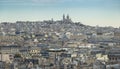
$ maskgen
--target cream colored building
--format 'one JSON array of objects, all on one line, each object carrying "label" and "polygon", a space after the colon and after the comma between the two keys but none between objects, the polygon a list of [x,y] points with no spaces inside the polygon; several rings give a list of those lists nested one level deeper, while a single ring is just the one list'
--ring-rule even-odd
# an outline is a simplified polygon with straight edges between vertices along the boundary
[{"label": "cream colored building", "polygon": [[106,63],[109,59],[108,60],[108,55],[96,54],[96,56],[97,60],[106,61]]},{"label": "cream colored building", "polygon": [[0,54],[0,61],[5,61],[3,62],[11,63],[12,62],[14,57],[13,56],[12,54]]}]

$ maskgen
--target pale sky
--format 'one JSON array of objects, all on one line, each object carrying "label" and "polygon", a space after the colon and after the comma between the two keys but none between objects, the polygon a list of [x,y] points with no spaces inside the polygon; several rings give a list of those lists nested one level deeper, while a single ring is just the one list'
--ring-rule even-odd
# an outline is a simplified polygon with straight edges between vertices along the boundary
[{"label": "pale sky", "polygon": [[80,22],[86,25],[97,26],[95,25],[103,26],[107,26],[120,27],[120,0],[0,0],[0,22],[7,22],[24,21],[37,21],[50,20],[52,17],[54,20],[58,20],[62,19],[62,15],[65,14],[69,14],[73,21],[76,22]]}]

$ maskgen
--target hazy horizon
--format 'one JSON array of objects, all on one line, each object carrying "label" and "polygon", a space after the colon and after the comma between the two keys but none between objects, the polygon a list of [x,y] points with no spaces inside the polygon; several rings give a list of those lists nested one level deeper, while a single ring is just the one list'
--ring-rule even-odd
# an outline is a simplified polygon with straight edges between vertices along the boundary
[{"label": "hazy horizon", "polygon": [[52,17],[54,20],[58,20],[62,19],[62,15],[65,14],[69,14],[69,15],[74,22],[81,22],[82,24],[94,26],[98,25],[101,26],[107,26],[120,27],[120,0],[60,0],[62,1],[54,0],[19,0],[0,0],[0,22],[8,22],[25,21],[37,21],[50,20]]}]

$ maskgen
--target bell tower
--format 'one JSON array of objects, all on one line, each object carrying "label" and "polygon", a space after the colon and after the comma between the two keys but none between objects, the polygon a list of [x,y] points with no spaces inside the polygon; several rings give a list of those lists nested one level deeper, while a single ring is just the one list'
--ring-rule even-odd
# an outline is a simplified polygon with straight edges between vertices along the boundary
[{"label": "bell tower", "polygon": [[67,20],[71,19],[69,18],[69,14],[67,14]]},{"label": "bell tower", "polygon": [[65,14],[63,14],[63,21],[65,21]]}]

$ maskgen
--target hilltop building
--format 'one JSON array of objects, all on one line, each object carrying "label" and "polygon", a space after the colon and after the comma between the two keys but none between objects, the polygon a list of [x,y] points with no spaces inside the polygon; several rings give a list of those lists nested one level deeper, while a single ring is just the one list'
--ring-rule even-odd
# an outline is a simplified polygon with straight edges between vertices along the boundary
[{"label": "hilltop building", "polygon": [[66,17],[64,13],[63,15],[63,23],[71,23],[72,21],[70,17],[69,18],[69,14],[68,13]]}]

